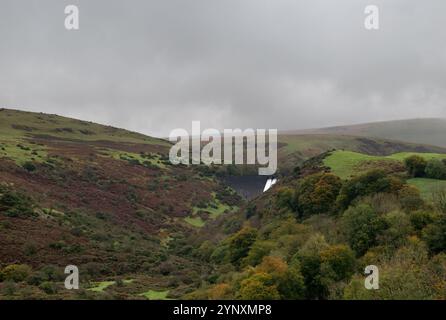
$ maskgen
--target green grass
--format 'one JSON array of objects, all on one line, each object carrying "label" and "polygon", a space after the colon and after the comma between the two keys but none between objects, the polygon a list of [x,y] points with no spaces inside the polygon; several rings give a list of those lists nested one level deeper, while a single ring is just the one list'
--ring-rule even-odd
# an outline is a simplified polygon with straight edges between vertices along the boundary
[{"label": "green grass", "polygon": [[324,159],[324,165],[330,168],[333,173],[344,179],[346,179],[357,173],[361,173],[361,165],[368,164],[367,168],[370,169],[370,164],[376,163],[377,168],[381,167],[386,164],[390,165],[396,161],[400,163],[406,158],[413,155],[419,155],[427,160],[434,159],[446,159],[446,154],[426,153],[403,152],[394,154],[387,156],[372,156],[355,152],[347,151],[336,151]]},{"label": "green grass", "polygon": [[[88,289],[87,290],[95,292],[102,292],[109,287],[116,284],[116,281],[104,281],[100,282],[94,282],[93,285],[95,286]],[[133,282],[135,280],[133,279],[128,279],[123,281],[124,284],[129,284]]]},{"label": "green grass", "polygon": [[446,181],[444,180],[440,180],[424,178],[412,178],[414,179],[409,179],[407,182],[412,185],[413,185],[419,189],[421,194],[422,198],[429,201],[432,200],[432,195],[437,191],[442,189],[446,189]]},{"label": "green grass", "polygon": [[331,149],[344,149],[353,148],[358,144],[354,137],[341,136],[331,135],[279,135],[279,143],[285,144],[284,148],[279,148],[286,154],[290,154],[296,152],[300,152],[302,156],[306,157],[310,157]]},{"label": "green grass", "polygon": [[117,283],[115,282],[117,281],[104,281],[100,282],[95,282],[93,283],[94,287],[87,289],[94,292],[102,292],[109,287]]},{"label": "green grass", "polygon": [[163,169],[167,166],[161,161],[161,157],[157,154],[145,154],[126,152],[110,149],[101,150],[101,154],[107,156],[111,157],[117,160],[121,160],[131,162],[139,163],[140,165],[144,165],[148,163],[153,166]]},{"label": "green grass", "polygon": [[202,218],[197,215],[200,212],[204,212],[208,214],[211,219],[215,219],[224,213],[228,211],[234,211],[239,210],[237,206],[232,207],[226,204],[221,203],[216,197],[216,195],[213,191],[212,195],[212,199],[211,204],[210,202],[206,208],[202,208],[195,206],[193,208],[192,215],[185,218],[186,222],[196,227],[203,227],[206,222]]},{"label": "green grass", "polygon": [[423,157],[425,160],[440,159],[446,159],[446,154],[432,153],[426,153],[406,152],[400,152],[402,153],[397,153],[389,156],[385,158],[387,158],[402,161],[407,158],[411,156],[416,155]]},{"label": "green grass", "polygon": [[169,290],[161,291],[150,290],[141,294],[140,295],[145,297],[150,300],[169,300],[167,297],[169,293]]},{"label": "green grass", "polygon": [[199,227],[200,228],[204,226],[205,224],[205,222],[199,217],[187,217],[183,219],[191,225],[195,227]]},{"label": "green grass", "polygon": [[195,214],[201,211],[206,212],[209,214],[210,218],[215,219],[228,210],[229,211],[233,211],[237,209],[236,207],[232,207],[228,205],[224,204],[221,203],[218,199],[214,199],[212,204],[210,204],[205,208],[193,207],[193,214]]},{"label": "green grass", "polygon": [[16,141],[10,141],[6,142],[0,142],[0,158],[6,158],[10,159],[14,161],[19,165],[23,165],[24,163],[29,161],[34,162],[38,162],[40,163],[45,161],[47,157],[47,150],[43,146]]}]

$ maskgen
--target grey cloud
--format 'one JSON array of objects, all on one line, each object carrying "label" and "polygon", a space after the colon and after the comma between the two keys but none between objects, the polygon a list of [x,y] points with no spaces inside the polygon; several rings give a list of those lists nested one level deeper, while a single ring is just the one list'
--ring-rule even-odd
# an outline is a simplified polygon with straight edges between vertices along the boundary
[{"label": "grey cloud", "polygon": [[[242,127],[297,129],[357,122],[416,117],[446,116],[446,44],[444,40],[444,17],[446,3],[441,0],[425,2],[414,0],[372,1],[381,8],[381,30],[375,32],[365,31],[363,10],[371,1],[359,0],[153,0],[148,1],[98,0],[39,0],[2,0],[0,7],[0,105],[36,111],[51,112],[114,125],[150,134],[167,136],[172,128],[182,127],[189,128],[192,120],[201,120],[204,126],[223,128]],[[80,11],[81,30],[74,32],[65,31],[63,8],[69,4],[78,4]]]}]

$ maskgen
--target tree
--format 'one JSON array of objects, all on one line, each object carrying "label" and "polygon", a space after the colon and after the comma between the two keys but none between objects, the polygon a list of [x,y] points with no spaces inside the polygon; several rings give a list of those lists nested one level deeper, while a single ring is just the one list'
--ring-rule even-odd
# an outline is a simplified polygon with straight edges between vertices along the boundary
[{"label": "tree", "polygon": [[402,182],[397,178],[389,176],[384,170],[374,169],[362,175],[355,177],[348,181],[342,186],[337,202],[341,208],[346,209],[356,198],[364,196],[371,195],[378,193],[397,193],[403,186]]},{"label": "tree", "polygon": [[270,253],[277,245],[274,241],[266,240],[257,240],[252,246],[247,256],[244,260],[244,263],[249,264],[247,265],[255,266],[262,262],[262,259]]},{"label": "tree", "polygon": [[316,173],[318,174],[311,175],[303,179],[299,184],[296,190],[295,201],[299,218],[305,218],[314,214],[327,213],[334,212],[336,200],[342,185],[341,179],[333,174],[327,173]]},{"label": "tree", "polygon": [[425,175],[425,171],[427,164],[426,160],[422,157],[417,155],[412,155],[404,160],[405,165],[409,174],[413,177],[422,177]]},{"label": "tree", "polygon": [[341,244],[339,245],[334,245],[327,248],[321,252],[321,269],[325,275],[335,281],[341,281],[349,278],[353,275],[355,268],[355,261],[356,263],[354,252],[346,245]]},{"label": "tree", "polygon": [[423,238],[429,246],[430,251],[434,253],[434,254],[442,252],[446,252],[446,214],[442,214],[435,222],[429,225],[423,230],[422,235],[423,233]]},{"label": "tree", "polygon": [[241,259],[245,258],[248,254],[251,247],[255,241],[257,237],[257,230],[253,228],[249,227],[244,227],[238,232],[229,238],[229,250],[230,262],[238,267],[240,265]]},{"label": "tree", "polygon": [[358,206],[352,207],[345,211],[342,217],[341,222],[343,226],[343,230],[349,244],[359,257],[364,254],[368,249],[377,244],[377,236],[387,227],[384,221],[369,205],[363,204],[359,204]]},{"label": "tree", "polygon": [[438,159],[432,159],[428,161],[425,169],[426,177],[434,179],[439,179],[441,180],[446,179],[446,164],[442,161]]},{"label": "tree", "polygon": [[215,285],[208,290],[208,298],[211,300],[218,300],[229,299],[231,296],[231,286],[225,283],[221,283]]},{"label": "tree", "polygon": [[421,197],[420,192],[418,188],[414,186],[405,184],[398,193],[398,195],[399,201],[403,209],[407,210],[408,211],[412,211],[421,209],[424,204],[424,202],[422,198]]},{"label": "tree", "polygon": [[276,286],[273,282],[273,278],[270,274],[259,272],[261,273],[256,273],[241,282],[239,291],[238,292],[238,298],[242,300],[276,300],[280,299],[280,296]]},{"label": "tree", "polygon": [[322,276],[321,267],[321,252],[328,248],[329,246],[326,242],[324,236],[316,234],[311,237],[308,240],[293,258],[292,263],[299,263],[303,277],[306,290],[306,298],[311,299],[324,299],[328,294],[328,289]]},{"label": "tree", "polygon": [[283,187],[278,190],[277,195],[276,202],[277,200],[277,205],[281,208],[287,208],[293,210],[295,209],[294,194],[294,190],[288,187]]},{"label": "tree", "polygon": [[381,242],[390,247],[396,248],[404,244],[408,237],[412,233],[413,229],[410,219],[404,212],[398,211],[394,211],[384,215],[383,219],[386,221],[387,229],[383,231],[381,236],[379,238]]}]

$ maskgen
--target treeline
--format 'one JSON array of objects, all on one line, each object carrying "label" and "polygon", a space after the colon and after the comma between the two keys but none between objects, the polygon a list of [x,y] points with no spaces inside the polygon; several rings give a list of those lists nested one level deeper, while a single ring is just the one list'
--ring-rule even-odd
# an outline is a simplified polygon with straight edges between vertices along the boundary
[{"label": "treeline", "polygon": [[446,180],[446,159],[432,159],[428,161],[422,157],[417,155],[414,155],[406,158],[404,162],[409,174],[413,177],[424,177],[433,179]]}]

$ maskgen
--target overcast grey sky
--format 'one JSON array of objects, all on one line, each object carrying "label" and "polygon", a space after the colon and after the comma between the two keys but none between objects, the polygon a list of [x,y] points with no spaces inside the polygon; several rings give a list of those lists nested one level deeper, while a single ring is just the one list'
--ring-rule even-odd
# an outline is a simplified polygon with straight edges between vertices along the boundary
[{"label": "overcast grey sky", "polygon": [[[446,117],[446,1],[441,0],[160,0],[0,0],[0,106],[60,114],[117,126],[149,134],[166,136],[173,129],[179,127],[190,128],[192,120],[202,120],[203,126],[219,128],[263,128],[296,129],[381,120],[417,117]],[[364,7],[369,4],[378,5],[381,11],[381,30],[368,32],[364,27]],[[80,10],[80,31],[67,31],[64,27],[64,7],[70,4],[78,5]]]}]

